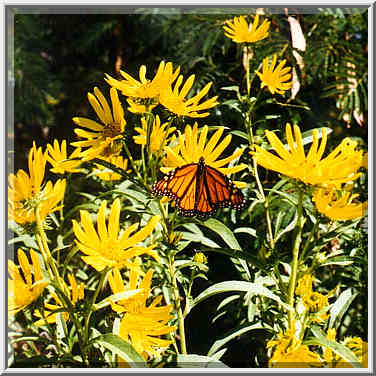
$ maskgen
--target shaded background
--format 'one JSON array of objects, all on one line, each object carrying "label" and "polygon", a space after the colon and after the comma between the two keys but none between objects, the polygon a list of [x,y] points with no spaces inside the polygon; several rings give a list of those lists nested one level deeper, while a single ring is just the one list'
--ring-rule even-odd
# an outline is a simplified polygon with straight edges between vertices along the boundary
[{"label": "shaded background", "polygon": [[[199,90],[209,81],[214,82],[209,95],[219,95],[220,104],[233,97],[234,93],[220,89],[227,86],[239,85],[244,93],[244,73],[241,47],[225,37],[222,27],[225,20],[240,14],[254,14],[257,9],[219,9],[149,8],[129,10],[129,14],[106,14],[93,10],[80,14],[27,14],[22,10],[13,8],[14,16],[8,30],[13,39],[9,46],[12,58],[8,77],[14,82],[14,124],[8,124],[8,141],[15,148],[8,150],[8,168],[26,168],[27,154],[35,139],[37,146],[44,146],[55,138],[74,141],[72,116],[94,116],[87,99],[87,92],[98,86],[107,97],[109,88],[103,79],[105,72],[117,78],[121,69],[137,78],[140,65],[147,65],[147,77],[152,78],[161,60],[174,62],[174,66],[180,65],[186,79],[193,72],[196,76],[194,89]],[[284,129],[286,121],[297,122],[303,130],[324,126],[332,128],[331,145],[336,145],[345,136],[356,137],[362,147],[367,148],[368,36],[367,9],[315,9],[314,13],[302,13],[290,7],[288,13],[300,22],[307,44],[307,50],[303,53],[304,69],[297,66],[292,47],[290,27],[284,9],[265,9],[264,13],[272,21],[270,37],[258,43],[253,58],[260,63],[265,56],[284,50],[288,65],[296,68],[301,87],[297,96],[290,104],[311,108],[307,110],[296,107],[282,107],[270,101],[257,115],[261,118],[274,113],[281,117],[260,124],[260,134],[266,129]],[[215,308],[222,297],[210,299],[193,310],[187,318],[187,334],[188,348],[199,354],[206,353],[214,340],[236,325],[233,317],[222,317],[213,324],[209,322],[215,315]],[[233,367],[253,366],[243,359],[253,359],[255,354],[248,354],[249,349],[264,347],[256,333],[235,339],[221,360]],[[193,296],[211,284],[233,278],[236,272],[229,268],[228,258],[217,255],[209,258],[210,271],[208,281],[197,282]],[[208,118],[199,121],[200,125],[224,125],[233,130],[242,129],[243,118],[232,108],[223,104],[216,107]],[[349,324],[349,333],[366,336],[366,316],[360,309],[360,316]],[[128,138],[134,135],[133,127],[139,123],[134,115],[126,113]],[[357,304],[365,308],[366,289]],[[259,81],[253,87],[256,95],[259,88]],[[282,102],[286,102],[287,98],[277,97]],[[80,185],[86,185],[82,177]]]},{"label": "shaded background", "polygon": [[[74,136],[72,117],[92,114],[86,95],[97,86],[105,91],[110,89],[103,79],[105,73],[117,77],[121,68],[138,79],[139,65],[147,65],[147,77],[152,77],[161,60],[170,61],[181,66],[182,73],[186,76],[196,74],[195,89],[199,91],[209,80],[214,82],[209,94],[218,95],[221,103],[234,95],[220,89],[225,86],[244,84],[240,47],[224,36],[222,28],[223,22],[235,15],[254,14],[256,9],[220,9],[148,8],[130,10],[131,14],[95,14],[95,10],[82,14],[21,14],[22,10],[15,11],[13,29],[8,31],[14,36],[14,108],[14,124],[9,124],[9,137],[14,139],[16,169],[23,166],[26,153],[35,139],[41,145],[55,138],[72,140]],[[262,58],[283,49],[289,65],[297,67],[301,88],[294,103],[308,106],[312,111],[274,106],[265,107],[263,115],[277,112],[283,116],[265,125],[272,129],[284,126],[286,121],[297,122],[304,130],[325,125],[331,127],[341,139],[344,135],[360,136],[366,143],[367,137],[367,45],[367,9],[324,9],[317,14],[296,13],[296,9],[289,8],[288,14],[295,17],[300,23],[307,42],[307,49],[303,55],[304,71],[300,70],[293,56],[290,28],[283,9],[263,9],[272,23],[270,37],[256,44],[254,59],[261,62]],[[225,125],[232,129],[241,128],[242,118],[227,106],[218,106],[209,119],[203,119],[204,123]]]}]

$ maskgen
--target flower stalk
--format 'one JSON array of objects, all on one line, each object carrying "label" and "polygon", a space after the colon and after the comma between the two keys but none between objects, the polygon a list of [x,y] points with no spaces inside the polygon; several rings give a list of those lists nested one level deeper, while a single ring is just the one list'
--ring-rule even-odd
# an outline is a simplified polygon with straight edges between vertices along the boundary
[{"label": "flower stalk", "polygon": [[174,264],[174,258],[170,253],[169,258],[169,270],[171,278],[173,292],[175,307],[177,312],[178,318],[179,335],[180,345],[180,349],[182,354],[187,354],[186,342],[185,333],[184,318],[181,306],[180,297],[179,291],[176,279]]},{"label": "flower stalk", "polygon": [[[296,232],[293,248],[292,255],[291,272],[289,284],[288,295],[288,303],[292,308],[294,304],[294,299],[298,268],[299,260],[299,251],[302,239],[303,221],[303,204],[302,206],[303,198],[303,191],[299,188],[298,209],[298,214]],[[289,327],[291,328],[293,324],[294,320],[294,314],[293,310],[288,312]]]},{"label": "flower stalk", "polygon": [[254,176],[256,180],[257,186],[262,199],[263,204],[264,204],[267,227],[267,228],[271,249],[274,249],[275,244],[273,234],[271,220],[269,211],[268,207],[268,203],[265,196],[262,185],[259,178],[258,173],[257,166],[257,162],[254,158],[253,161],[253,166]]},{"label": "flower stalk", "polygon": [[89,339],[89,324],[91,315],[93,311],[93,307],[100,291],[102,288],[107,274],[110,269],[109,267],[106,267],[101,273],[100,279],[95,292],[93,296],[89,306],[87,310],[87,314],[85,318],[84,329],[84,339],[85,343],[88,343]]},{"label": "flower stalk", "polygon": [[36,235],[37,241],[45,262],[51,279],[55,279],[58,287],[63,291],[60,281],[61,279],[57,268],[48,246],[47,237],[45,233],[43,228],[43,224],[40,215],[40,209],[39,204],[35,211],[35,215],[36,219],[38,232],[40,233]]}]

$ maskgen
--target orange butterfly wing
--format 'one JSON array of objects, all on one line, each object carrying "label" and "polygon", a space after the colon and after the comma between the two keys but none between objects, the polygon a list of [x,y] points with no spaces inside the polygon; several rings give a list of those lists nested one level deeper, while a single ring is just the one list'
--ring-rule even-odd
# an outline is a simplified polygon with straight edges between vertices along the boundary
[{"label": "orange butterfly wing", "polygon": [[206,178],[204,179],[207,188],[208,198],[212,206],[216,209],[218,208],[229,207],[237,210],[243,208],[245,202],[244,197],[240,190],[236,187],[232,181],[219,171],[209,166],[205,166],[205,172]]},{"label": "orange butterfly wing", "polygon": [[187,216],[193,216],[197,213],[194,212],[196,196],[196,181],[198,165],[195,163],[182,166],[177,168],[166,175],[160,180],[155,183],[152,188],[153,195],[162,196],[166,196],[174,200],[177,204],[182,215]]},{"label": "orange butterfly wing", "polygon": [[154,184],[152,190],[153,194],[160,196],[166,196],[172,198],[176,203],[180,213],[184,216],[196,216],[204,218],[211,215],[215,214],[218,208],[229,207],[236,209],[241,209],[244,205],[244,198],[242,194],[226,176],[217,170],[209,166],[205,165],[203,160],[198,163],[189,164],[179,167],[172,171]]}]

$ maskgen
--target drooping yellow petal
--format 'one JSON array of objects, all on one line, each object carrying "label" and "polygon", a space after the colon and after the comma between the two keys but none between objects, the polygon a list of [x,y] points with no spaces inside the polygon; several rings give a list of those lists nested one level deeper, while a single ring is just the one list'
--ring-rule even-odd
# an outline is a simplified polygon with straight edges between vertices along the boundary
[{"label": "drooping yellow petal", "polygon": [[355,181],[362,173],[357,172],[362,165],[363,152],[357,149],[356,143],[345,140],[338,146],[326,157],[322,158],[324,153],[327,140],[325,131],[323,131],[320,146],[314,142],[306,155],[304,151],[302,138],[298,125],[294,126],[295,141],[292,134],[291,127],[288,123],[286,126],[286,136],[288,143],[288,150],[284,146],[272,132],[266,130],[266,135],[270,143],[278,155],[273,154],[256,145],[255,151],[251,153],[259,165],[278,172],[284,175],[300,180],[306,184],[315,185],[323,187],[337,187],[344,183],[351,181]]}]

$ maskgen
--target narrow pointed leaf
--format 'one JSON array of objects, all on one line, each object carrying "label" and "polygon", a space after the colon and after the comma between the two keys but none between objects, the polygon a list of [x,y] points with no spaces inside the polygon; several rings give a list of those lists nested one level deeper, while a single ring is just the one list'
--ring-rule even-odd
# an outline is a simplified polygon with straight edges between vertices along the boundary
[{"label": "narrow pointed leaf", "polygon": [[95,339],[95,341],[102,345],[113,353],[118,355],[128,363],[130,367],[135,368],[146,368],[146,364],[144,360],[133,347],[132,345],[124,340],[118,336],[110,333],[105,334],[100,336]]}]

